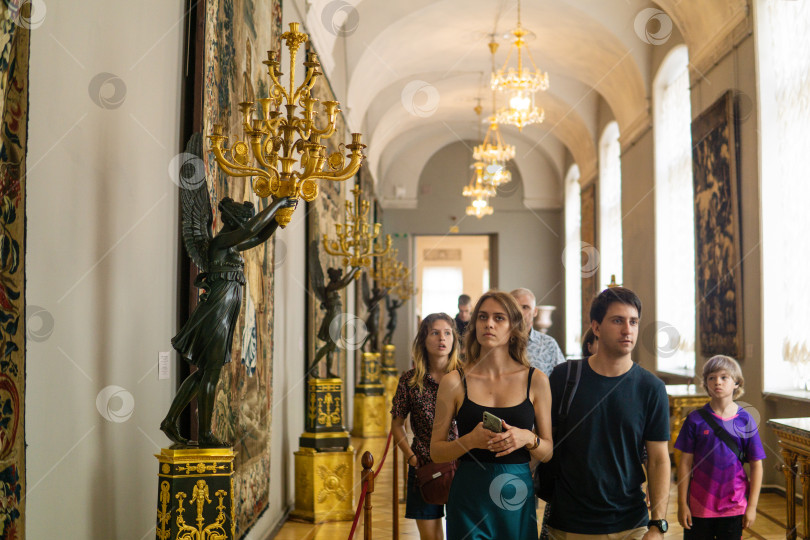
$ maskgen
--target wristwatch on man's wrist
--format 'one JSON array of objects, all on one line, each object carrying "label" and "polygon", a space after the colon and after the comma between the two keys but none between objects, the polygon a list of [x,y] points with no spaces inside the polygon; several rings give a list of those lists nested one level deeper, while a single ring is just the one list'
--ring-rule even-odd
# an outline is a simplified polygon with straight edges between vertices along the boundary
[{"label": "wristwatch on man's wrist", "polygon": [[658,528],[662,533],[666,533],[668,529],[668,522],[664,519],[658,519],[656,520],[650,520],[648,523],[648,529],[654,527]]}]

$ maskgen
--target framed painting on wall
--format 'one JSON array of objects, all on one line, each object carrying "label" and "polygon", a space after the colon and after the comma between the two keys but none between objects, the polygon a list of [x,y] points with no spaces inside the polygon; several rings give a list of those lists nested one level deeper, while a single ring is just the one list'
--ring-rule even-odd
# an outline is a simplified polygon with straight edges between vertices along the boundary
[{"label": "framed painting on wall", "polygon": [[[257,247],[242,252],[246,284],[243,290],[242,306],[234,333],[230,361],[222,370],[216,394],[212,425],[215,434],[222,440],[232,441],[236,457],[234,461],[233,496],[236,531],[236,538],[242,538],[269,505],[270,473],[270,441],[272,417],[273,286],[275,236]],[[268,96],[269,86],[266,68],[262,63],[267,51],[280,48],[281,42],[281,1],[229,0],[207,0],[197,6],[197,26],[194,55],[194,106],[191,112],[193,130],[209,136],[215,123],[222,124],[230,146],[243,135],[238,103]],[[227,196],[237,201],[251,201],[258,213],[271,202],[254,195],[249,179],[228,177],[219,169],[213,157],[206,151],[205,164],[215,231],[221,227],[217,203]],[[191,287],[192,304],[200,292]]]},{"label": "framed painting on wall", "polygon": [[[326,233],[331,239],[335,237],[336,231],[335,224],[343,224],[345,208],[344,201],[347,190],[352,188],[353,178],[342,182],[318,180],[319,194],[316,199],[306,205],[307,246],[317,240],[321,268],[325,277],[329,268],[341,269],[345,276],[346,270],[343,265],[343,258],[330,255],[324,251],[322,238]],[[316,352],[325,343],[316,338],[325,314],[316,295],[312,291],[310,274],[307,270],[306,283],[307,290],[306,313],[306,361],[308,367],[315,357]],[[336,120],[335,134],[321,142],[325,145],[327,155],[341,151],[341,145],[346,143],[348,135],[343,114],[338,112]],[[311,96],[319,101],[315,107],[319,112],[323,101],[336,101],[334,93],[325,75],[321,75],[317,80],[311,91]],[[351,340],[340,341],[333,357],[333,370],[338,377],[345,380],[347,372],[347,347],[351,347]],[[322,362],[314,376],[322,378],[327,376],[326,362]],[[347,293],[345,288],[339,292],[344,311],[341,315],[345,317]],[[352,325],[349,320],[340,321],[335,327],[343,331]],[[347,403],[347,389],[344,383],[343,392],[343,403]],[[311,49],[311,44],[307,42],[307,50]],[[311,256],[307,247],[307,257]],[[348,420],[344,417],[344,427]]]},{"label": "framed painting on wall", "polygon": [[591,258],[598,256],[594,248],[596,244],[595,183],[589,185],[581,190],[581,273],[582,329],[583,335],[586,328],[590,327],[590,306],[593,299],[599,291],[597,289],[597,276],[598,262]]},{"label": "framed painting on wall", "polygon": [[738,127],[732,91],[728,91],[692,122],[695,224],[697,333],[701,356],[707,357],[717,354],[724,354],[739,359],[743,358],[743,345],[739,208]]}]

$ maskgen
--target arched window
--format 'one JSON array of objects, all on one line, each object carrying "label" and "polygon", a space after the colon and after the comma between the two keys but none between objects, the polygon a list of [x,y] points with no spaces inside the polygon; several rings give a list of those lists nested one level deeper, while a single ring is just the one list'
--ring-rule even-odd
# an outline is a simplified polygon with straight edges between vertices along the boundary
[{"label": "arched window", "polygon": [[565,274],[565,305],[566,333],[565,352],[569,355],[579,354],[582,335],[581,292],[582,285],[581,262],[581,232],[580,228],[581,214],[580,186],[579,182],[580,176],[579,167],[575,164],[570,167],[565,179],[564,202],[565,248],[563,253]]},{"label": "arched window", "polygon": [[810,266],[810,244],[807,237],[810,226],[810,215],[807,206],[810,196],[807,168],[807,161],[810,154],[810,20],[810,3],[773,0],[760,0],[757,4],[759,72],[761,169],[760,173],[762,245],[763,356],[765,390],[810,390],[810,288],[807,277]]},{"label": "arched window", "polygon": [[601,290],[611,281],[611,276],[615,275],[616,282],[621,284],[623,279],[622,248],[621,180],[621,170],[619,134],[618,124],[614,121],[606,126],[600,139],[599,150],[599,227],[597,235],[600,255],[599,282],[597,289]]},{"label": "arched window", "polygon": [[695,287],[694,208],[691,144],[691,113],[687,47],[682,45],[673,49],[664,60],[653,82],[654,122],[655,188],[656,323],[659,327],[656,336],[657,369],[693,377],[695,366],[695,322],[696,318]]}]

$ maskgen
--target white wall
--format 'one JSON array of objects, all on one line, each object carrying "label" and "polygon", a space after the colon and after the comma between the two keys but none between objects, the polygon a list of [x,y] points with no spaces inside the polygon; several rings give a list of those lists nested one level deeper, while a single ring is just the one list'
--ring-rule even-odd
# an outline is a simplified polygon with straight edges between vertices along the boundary
[{"label": "white wall", "polygon": [[[180,131],[183,30],[183,2],[122,3],[88,0],[81,2],[48,2],[44,23],[31,34],[31,83],[27,191],[27,297],[29,304],[44,307],[53,317],[53,333],[43,341],[28,340],[26,409],[27,467],[27,538],[138,539],[154,536],[157,460],[152,456],[169,442],[157,428],[174,395],[176,355],[172,354],[171,380],[158,380],[158,352],[171,350],[170,340],[176,331],[178,236],[178,189],[168,175],[170,160],[181,151]],[[105,403],[119,421],[107,421],[97,409],[97,395],[110,384],[123,388]],[[99,91],[111,103],[105,110],[91,81],[105,71],[120,79],[117,91],[109,78]],[[133,398],[133,410],[124,398]]]}]

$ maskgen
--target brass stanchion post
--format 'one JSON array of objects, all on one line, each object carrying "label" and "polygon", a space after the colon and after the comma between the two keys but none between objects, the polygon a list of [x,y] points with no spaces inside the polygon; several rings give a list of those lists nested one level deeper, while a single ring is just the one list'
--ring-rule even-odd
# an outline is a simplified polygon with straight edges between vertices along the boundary
[{"label": "brass stanchion post", "polygon": [[364,540],[372,540],[372,512],[371,495],[374,490],[374,473],[372,469],[374,461],[372,454],[367,451],[362,455],[361,463],[363,468],[361,478],[362,481],[367,487],[366,495],[364,505]]}]

